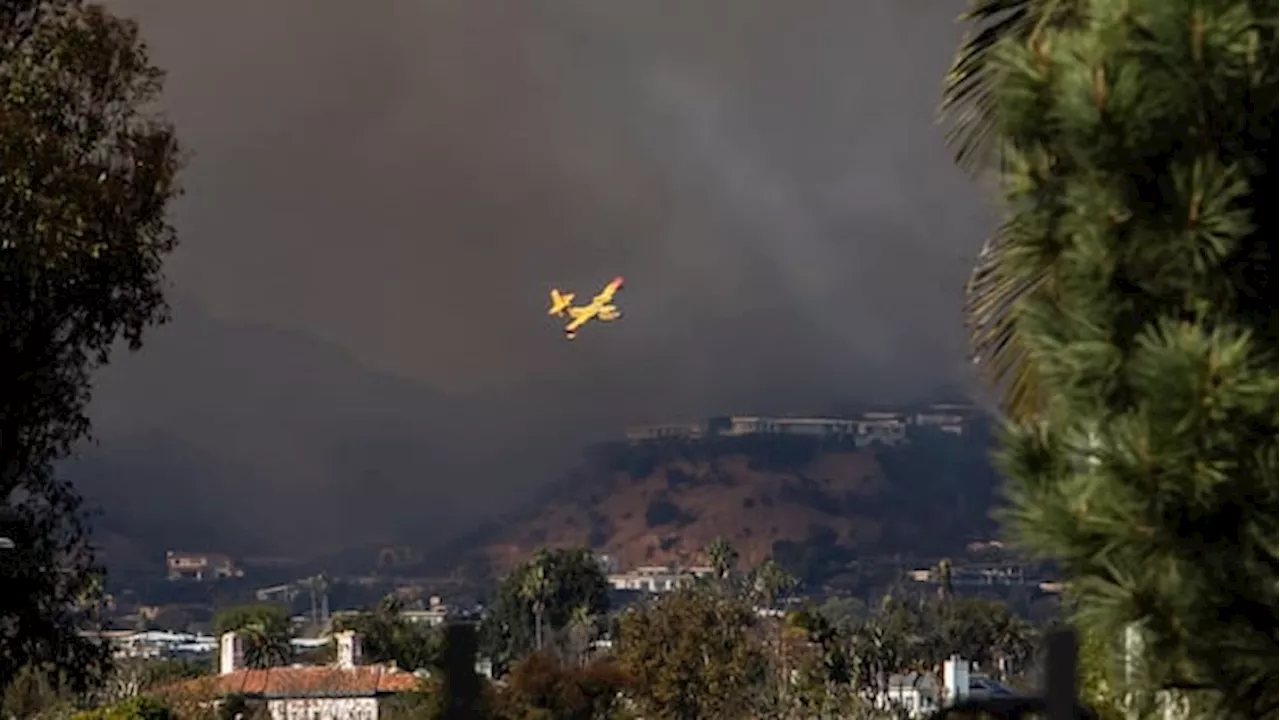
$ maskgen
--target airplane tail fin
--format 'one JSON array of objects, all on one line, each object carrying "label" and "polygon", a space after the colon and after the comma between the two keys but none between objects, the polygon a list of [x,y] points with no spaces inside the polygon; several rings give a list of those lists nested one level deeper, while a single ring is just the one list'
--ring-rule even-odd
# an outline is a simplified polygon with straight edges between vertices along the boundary
[{"label": "airplane tail fin", "polygon": [[555,316],[563,315],[565,310],[569,308],[574,299],[574,293],[562,293],[556,288],[551,291],[551,306],[548,311],[548,315]]}]

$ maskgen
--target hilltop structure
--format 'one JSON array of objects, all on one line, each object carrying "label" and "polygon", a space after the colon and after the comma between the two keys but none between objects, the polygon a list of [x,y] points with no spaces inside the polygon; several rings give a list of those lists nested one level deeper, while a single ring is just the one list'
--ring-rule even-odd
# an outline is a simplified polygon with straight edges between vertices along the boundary
[{"label": "hilltop structure", "polygon": [[630,427],[626,432],[626,439],[633,444],[678,440],[693,441],[715,437],[742,437],[764,435],[788,435],[847,440],[857,448],[877,443],[890,446],[905,443],[911,429],[931,429],[958,436],[963,435],[977,411],[973,407],[953,404],[936,404],[921,412],[865,412],[856,417],[802,417],[733,415],[710,418],[702,422],[666,424]]}]

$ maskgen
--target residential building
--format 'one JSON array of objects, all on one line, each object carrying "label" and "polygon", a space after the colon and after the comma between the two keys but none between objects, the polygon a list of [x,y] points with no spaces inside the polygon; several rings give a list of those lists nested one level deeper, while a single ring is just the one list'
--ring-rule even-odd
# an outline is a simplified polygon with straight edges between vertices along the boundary
[{"label": "residential building", "polygon": [[272,720],[376,720],[387,697],[416,688],[420,680],[418,675],[389,666],[362,665],[360,638],[353,632],[336,634],[337,656],[335,664],[324,666],[302,666],[249,669],[244,666],[243,638],[236,633],[227,633],[220,638],[219,675],[187,681],[165,688],[164,693],[215,703],[231,695],[240,695],[248,702],[264,704]]},{"label": "residential building", "polygon": [[739,415],[713,417],[702,423],[679,423],[632,427],[626,430],[627,440],[633,444],[679,439],[694,440],[709,437],[743,437],[757,435],[788,435],[851,440],[858,448],[874,444],[899,445],[907,442],[910,428],[928,428],[955,435],[964,435],[970,411],[957,406],[939,406],[914,413],[890,412],[865,412],[856,418],[820,417],[794,417]]},{"label": "residential building", "polygon": [[[129,658],[177,658],[198,659],[212,656],[219,647],[219,639],[211,635],[191,633],[156,631],[133,632],[127,631],[102,631],[85,635],[107,642],[111,645],[114,657],[122,659]],[[294,638],[289,641],[296,652],[311,650],[330,644],[331,638]]]},{"label": "residential building", "polygon": [[750,416],[724,416],[710,419],[707,424],[709,434],[723,436],[776,435],[780,434],[825,437],[846,437],[854,435],[855,421],[838,418],[805,418]]},{"label": "residential building", "polygon": [[668,592],[695,578],[712,574],[713,568],[702,566],[679,569],[668,566],[643,566],[624,573],[615,573],[608,576],[608,582],[616,590],[624,590],[657,593]]},{"label": "residential building", "polygon": [[944,663],[941,681],[935,675],[912,672],[891,675],[887,680],[887,687],[875,699],[875,704],[882,709],[888,709],[895,706],[902,709],[912,718],[919,718],[931,715],[943,708],[966,698],[1009,697],[1016,695],[1011,689],[987,677],[971,674],[969,661],[954,655]]},{"label": "residential building", "polygon": [[689,424],[668,424],[632,427],[626,430],[627,440],[633,443],[663,440],[696,439],[703,437],[705,430],[705,425],[697,423]]},{"label": "residential building", "polygon": [[[952,567],[950,571],[950,581],[953,586],[1016,585],[1039,584],[1030,582],[1023,567],[1019,565],[1010,564],[991,566],[975,566],[961,565]],[[940,577],[935,569],[925,568],[911,570],[906,573],[907,578],[916,582],[940,583]]]},{"label": "residential building", "polygon": [[884,413],[866,413],[861,419],[854,421],[855,433],[854,439],[856,447],[865,447],[872,444],[879,444],[891,446],[901,445],[907,441],[907,426],[904,420],[896,414]]},{"label": "residential building", "polygon": [[888,679],[886,688],[876,700],[875,704],[880,709],[888,709],[895,706],[902,709],[910,718],[917,718],[933,714],[939,709],[939,700],[941,695],[937,679],[933,675],[911,672],[891,675]]},{"label": "residential building", "polygon": [[175,551],[167,551],[166,557],[167,578],[172,581],[181,579],[203,581],[244,576],[243,572],[228,555],[217,553],[198,553]]},{"label": "residential building", "polygon": [[916,413],[912,419],[913,424],[919,427],[929,427],[934,428],[942,432],[959,436],[964,434],[966,420],[964,416],[958,414],[941,412],[928,412],[924,413]]}]

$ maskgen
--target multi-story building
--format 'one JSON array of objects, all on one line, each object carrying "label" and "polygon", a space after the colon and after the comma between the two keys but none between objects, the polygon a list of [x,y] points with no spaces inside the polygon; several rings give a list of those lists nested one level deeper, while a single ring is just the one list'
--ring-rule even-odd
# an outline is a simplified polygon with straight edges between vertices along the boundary
[{"label": "multi-story building", "polygon": [[[859,447],[875,444],[898,445],[907,441],[909,426],[915,425],[915,418],[898,413],[880,412],[868,412],[857,418],[809,417],[786,417],[743,415],[713,417],[701,424],[674,424],[633,427],[626,430],[626,438],[633,444],[648,442],[677,440],[694,440],[709,437],[745,437],[761,435],[781,435],[810,437],[848,441]],[[946,432],[961,433],[964,426],[952,423],[958,416],[925,416],[924,424],[934,424]]]},{"label": "multi-story building", "polygon": [[201,581],[237,577],[243,577],[243,572],[228,555],[217,553],[196,553],[176,551],[167,551],[166,556],[166,564],[167,576],[169,580],[183,579]]},{"label": "multi-story building", "polygon": [[707,423],[707,434],[732,437],[737,436],[779,434],[827,437],[847,437],[853,434],[856,426],[853,420],[837,418],[811,418],[754,416],[724,416],[710,419]]},{"label": "multi-story building", "polygon": [[633,444],[678,440],[696,440],[709,437],[745,437],[757,435],[789,435],[848,440],[859,448],[877,444],[894,446],[906,443],[913,428],[928,429],[959,436],[964,434],[975,409],[967,406],[937,404],[922,412],[867,411],[855,418],[823,417],[791,417],[744,415],[717,416],[700,423],[679,423],[632,427],[626,430],[627,440]]}]

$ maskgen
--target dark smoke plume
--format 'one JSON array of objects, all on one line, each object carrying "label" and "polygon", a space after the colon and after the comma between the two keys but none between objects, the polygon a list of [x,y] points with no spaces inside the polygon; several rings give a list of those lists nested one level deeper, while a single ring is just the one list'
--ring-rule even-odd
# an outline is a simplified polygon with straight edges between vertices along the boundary
[{"label": "dark smoke plume", "polygon": [[[959,308],[962,280],[991,220],[979,188],[952,167],[933,116],[941,79],[959,35],[959,3],[726,0],[381,1],[288,0],[200,3],[116,0],[109,5],[138,19],[156,60],[169,70],[168,108],[194,156],[176,219],[185,242],[169,270],[178,304],[174,325],[158,331],[140,357],[123,359],[103,379],[98,405],[99,443],[76,470],[106,511],[105,524],[174,545],[209,543],[302,553],[312,544],[442,537],[519,500],[564,469],[583,443],[627,425],[734,411],[816,411],[842,400],[910,400],[966,378]],[[587,328],[571,346],[542,311],[551,284],[587,294],[616,274],[627,276],[621,324]]]}]

